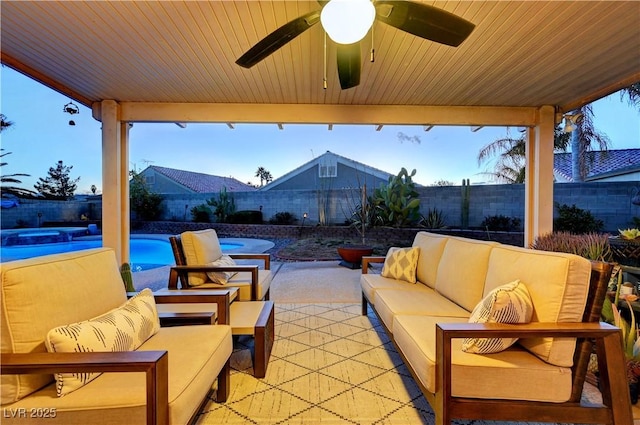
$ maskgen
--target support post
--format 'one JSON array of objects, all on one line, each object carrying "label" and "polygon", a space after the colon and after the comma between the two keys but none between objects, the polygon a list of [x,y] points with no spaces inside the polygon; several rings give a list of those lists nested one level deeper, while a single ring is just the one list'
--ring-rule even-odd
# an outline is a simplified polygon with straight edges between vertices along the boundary
[{"label": "support post", "polygon": [[553,173],[554,149],[555,111],[554,106],[544,106],[539,109],[538,116],[538,123],[535,128],[529,128],[526,144],[525,209],[525,230],[524,241],[525,247],[530,246],[537,236],[552,232],[553,228],[553,191],[554,177]]}]

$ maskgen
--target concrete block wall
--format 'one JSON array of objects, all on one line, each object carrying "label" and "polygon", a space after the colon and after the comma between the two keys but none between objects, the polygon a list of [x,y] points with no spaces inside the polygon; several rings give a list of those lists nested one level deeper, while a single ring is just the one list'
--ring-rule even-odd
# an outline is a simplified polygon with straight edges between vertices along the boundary
[{"label": "concrete block wall", "polygon": [[[304,213],[308,214],[306,225],[343,224],[354,206],[359,203],[360,195],[358,190],[346,189],[335,191],[308,190],[249,192],[232,192],[237,210],[261,210],[265,223],[279,212],[291,212],[301,221]],[[611,182],[607,183],[559,183],[554,186],[554,200],[561,204],[573,205],[590,211],[597,218],[603,220],[605,231],[613,232],[633,225],[632,217],[640,217],[640,207],[630,202],[640,188],[640,182]],[[100,220],[102,215],[100,196],[80,200],[68,201],[20,200],[20,206],[1,210],[2,228],[15,228],[19,220],[27,227],[37,227],[47,221],[79,221],[83,213],[91,220]],[[470,190],[469,227],[478,228],[486,216],[501,215],[519,218],[524,224],[524,185],[471,185]],[[461,223],[462,186],[443,187],[423,187],[418,189],[421,200],[421,213],[426,216],[429,209],[436,209],[444,213],[446,226],[459,227]],[[162,221],[188,222],[192,220],[190,209],[198,205],[205,204],[208,199],[218,200],[219,193],[206,194],[164,195]]]}]

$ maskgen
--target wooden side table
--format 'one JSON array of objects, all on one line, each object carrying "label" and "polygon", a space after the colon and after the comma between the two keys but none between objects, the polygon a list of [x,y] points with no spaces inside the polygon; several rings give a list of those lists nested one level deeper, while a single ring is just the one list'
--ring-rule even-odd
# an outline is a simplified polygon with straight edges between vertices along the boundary
[{"label": "wooden side table", "polygon": [[258,378],[265,377],[268,364],[274,340],[274,305],[273,301],[236,301],[230,305],[230,322],[233,335],[252,335],[254,338],[254,351],[253,356],[254,376]]}]

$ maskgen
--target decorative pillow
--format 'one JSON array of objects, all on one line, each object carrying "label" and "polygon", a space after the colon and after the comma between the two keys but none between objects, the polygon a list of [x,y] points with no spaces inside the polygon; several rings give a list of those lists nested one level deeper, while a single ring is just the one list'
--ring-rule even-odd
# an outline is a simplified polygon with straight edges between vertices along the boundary
[{"label": "decorative pillow", "polygon": [[[230,278],[234,276],[237,272],[214,271],[208,271],[207,275],[212,282],[224,285],[227,283]],[[209,263],[208,266],[220,267],[229,266],[235,266],[236,262],[228,255],[223,255],[217,260]]]},{"label": "decorative pillow", "polygon": [[381,273],[382,276],[399,280],[403,280],[412,283],[416,283],[416,270],[418,262],[419,252],[419,247],[403,248],[391,247],[387,253]]},{"label": "decorative pillow", "polygon": [[[85,321],[58,327],[53,329],[48,332],[45,342],[48,351],[60,353],[75,352],[108,352],[131,351],[136,349],[159,330],[160,324],[152,291],[146,288],[130,299],[121,306],[95,318]],[[98,377],[102,373],[56,373],[57,389],[58,396],[62,396],[76,390]]]},{"label": "decorative pillow", "polygon": [[[469,319],[469,323],[506,323],[513,324],[530,322],[533,314],[533,307],[528,290],[522,282],[517,280],[496,288],[490,292],[487,296],[476,305]],[[486,354],[499,352],[511,346],[516,342],[518,338],[467,338],[463,340],[462,350],[469,353]]]}]

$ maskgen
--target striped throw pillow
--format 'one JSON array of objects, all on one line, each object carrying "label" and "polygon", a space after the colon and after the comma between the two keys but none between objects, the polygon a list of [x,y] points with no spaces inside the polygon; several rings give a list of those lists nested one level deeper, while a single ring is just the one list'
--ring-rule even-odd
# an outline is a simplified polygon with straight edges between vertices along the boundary
[{"label": "striped throw pillow", "polygon": [[[48,351],[58,353],[81,352],[109,352],[132,351],[136,349],[159,330],[160,325],[153,293],[149,288],[145,288],[121,306],[95,318],[85,321],[57,327],[48,332],[45,342]],[[76,390],[98,377],[102,373],[55,373],[57,396],[62,396]]]},{"label": "striped throw pillow", "polygon": [[[476,305],[469,319],[469,323],[505,323],[514,324],[531,322],[533,307],[529,293],[525,285],[517,280],[496,288],[490,292],[487,296]],[[462,350],[469,353],[483,354],[496,353],[504,350],[516,342],[518,338],[466,338],[463,342]]]}]

